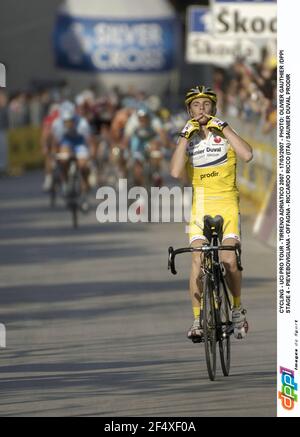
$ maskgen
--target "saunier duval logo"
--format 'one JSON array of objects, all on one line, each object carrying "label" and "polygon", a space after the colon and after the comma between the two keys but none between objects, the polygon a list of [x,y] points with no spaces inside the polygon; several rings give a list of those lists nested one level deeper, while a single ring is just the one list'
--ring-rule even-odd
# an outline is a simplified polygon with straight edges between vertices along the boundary
[{"label": "saunier duval logo", "polygon": [[0,62],[0,87],[6,87],[6,70],[5,65]]}]

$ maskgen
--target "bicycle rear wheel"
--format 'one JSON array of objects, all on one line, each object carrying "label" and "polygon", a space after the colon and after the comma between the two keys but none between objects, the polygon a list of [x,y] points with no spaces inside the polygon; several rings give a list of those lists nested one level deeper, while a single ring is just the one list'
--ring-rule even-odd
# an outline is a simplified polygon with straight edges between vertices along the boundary
[{"label": "bicycle rear wheel", "polygon": [[70,166],[68,178],[68,205],[71,211],[73,228],[76,229],[78,225],[79,201],[81,193],[81,182],[79,170],[77,166],[76,162],[72,161]]},{"label": "bicycle rear wheel", "polygon": [[72,219],[72,224],[74,229],[78,228],[78,209],[77,205],[73,204],[75,205],[72,205],[71,209]]},{"label": "bicycle rear wheel", "polygon": [[208,373],[210,380],[215,380],[216,372],[216,345],[217,339],[216,318],[213,293],[212,283],[207,275],[205,275],[203,286],[204,284],[203,291],[204,294],[203,299],[203,325],[204,337],[205,349],[206,361]]},{"label": "bicycle rear wheel", "polygon": [[55,208],[57,199],[57,197],[61,181],[60,174],[60,168],[58,164],[59,163],[55,163],[52,169],[51,178],[52,176],[52,181],[51,186],[49,192],[50,206],[51,208]]},{"label": "bicycle rear wheel", "polygon": [[59,185],[59,179],[56,168],[54,169],[52,173],[52,181],[51,186],[49,190],[49,194],[50,206],[51,208],[55,208],[56,204],[57,196]]},{"label": "bicycle rear wheel", "polygon": [[50,200],[50,206],[51,208],[55,208],[56,204],[56,195],[57,195],[56,191],[56,187],[53,185],[50,190],[49,192]]},{"label": "bicycle rear wheel", "polygon": [[218,314],[220,319],[219,322],[220,326],[219,333],[219,347],[221,366],[224,376],[229,376],[230,369],[231,351],[231,346],[230,342],[231,332],[230,333],[231,325],[231,310],[226,291],[225,292],[224,286],[221,281],[220,285],[219,296],[219,310]]}]

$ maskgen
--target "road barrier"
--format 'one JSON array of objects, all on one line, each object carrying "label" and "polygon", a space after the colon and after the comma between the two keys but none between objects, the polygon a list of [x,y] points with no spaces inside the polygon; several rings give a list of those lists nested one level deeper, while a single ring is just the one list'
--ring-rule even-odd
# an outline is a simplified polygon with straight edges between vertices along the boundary
[{"label": "road barrier", "polygon": [[37,168],[41,166],[43,162],[43,157],[40,143],[41,133],[41,129],[37,127],[29,126],[20,127],[9,130],[8,135],[8,172],[11,174],[18,174],[28,169]]},{"label": "road barrier", "polygon": [[259,211],[265,201],[267,193],[269,193],[273,186],[273,180],[276,173],[276,148],[270,145],[255,141],[249,138],[245,138],[253,148],[253,160],[248,163],[239,162],[238,171],[238,181],[240,193],[252,201],[255,209]]},{"label": "road barrier", "polygon": [[253,148],[253,160],[248,163],[239,161],[238,166],[238,183],[240,194],[252,202],[253,214],[256,218],[254,225],[253,232],[258,239],[271,246],[276,246],[276,188],[277,166],[277,152],[276,129],[267,134],[263,134],[260,123],[247,123],[234,119],[228,120],[232,126]]}]

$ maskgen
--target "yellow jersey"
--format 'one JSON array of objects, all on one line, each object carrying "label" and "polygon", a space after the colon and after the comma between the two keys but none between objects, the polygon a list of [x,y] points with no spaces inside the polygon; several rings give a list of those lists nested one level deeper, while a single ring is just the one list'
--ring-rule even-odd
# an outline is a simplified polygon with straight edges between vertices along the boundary
[{"label": "yellow jersey", "polygon": [[203,194],[204,198],[210,198],[219,199],[238,196],[238,191],[236,183],[236,163],[237,165],[236,153],[225,137],[210,131],[207,138],[203,139],[196,133],[192,136],[187,145],[186,153],[187,159],[186,163],[188,175],[190,179],[193,189],[198,188],[203,188]]}]

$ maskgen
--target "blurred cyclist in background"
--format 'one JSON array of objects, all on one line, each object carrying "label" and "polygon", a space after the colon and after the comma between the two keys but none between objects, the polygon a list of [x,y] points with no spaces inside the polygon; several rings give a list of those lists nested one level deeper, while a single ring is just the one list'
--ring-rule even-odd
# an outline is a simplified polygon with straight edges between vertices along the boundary
[{"label": "blurred cyclist in background", "polygon": [[70,158],[75,156],[77,160],[81,175],[82,185],[82,197],[81,206],[84,211],[87,211],[89,207],[88,200],[89,183],[88,179],[90,170],[89,167],[90,149],[92,149],[93,141],[90,127],[86,119],[81,117],[76,114],[75,106],[69,102],[65,102],[61,107],[60,117],[53,123],[52,129],[54,149],[58,152],[59,159],[61,164],[63,180],[63,192],[66,194],[67,187],[65,183],[67,178],[67,174]]},{"label": "blurred cyclist in background", "polygon": [[117,110],[112,120],[110,128],[111,147],[110,152],[110,161],[116,169],[117,176],[122,179],[127,177],[127,163],[128,153],[124,140],[124,133],[126,125],[130,117],[135,110],[131,105],[120,108],[121,109]]},{"label": "blurred cyclist in background", "polygon": [[[137,122],[135,126],[130,125],[126,127],[125,136],[125,142],[127,138],[131,157],[133,161],[133,181],[134,185],[145,186],[144,169],[144,163],[146,158],[146,154],[149,150],[151,141],[156,137],[156,132],[153,127],[151,122],[150,115],[146,110],[142,109],[137,111]],[[132,130],[130,133],[130,127]]]},{"label": "blurred cyclist in background", "polygon": [[[146,160],[150,159],[150,164],[152,156],[152,161],[155,165],[157,172],[162,156],[162,146],[168,144],[168,138],[160,120],[156,117],[153,117],[150,111],[145,107],[144,107],[134,112],[129,119],[126,125],[124,135],[124,145],[128,148],[133,164],[133,181],[134,185],[145,186],[146,183],[144,169]],[[158,177],[155,174],[154,177]]]},{"label": "blurred cyclist in background", "polygon": [[59,104],[51,104],[48,115],[44,119],[42,125],[41,138],[41,142],[42,150],[44,157],[44,170],[45,176],[43,186],[43,190],[46,192],[51,189],[52,183],[53,154],[52,146],[53,144],[53,136],[52,127],[55,120],[59,118],[60,108]]}]

